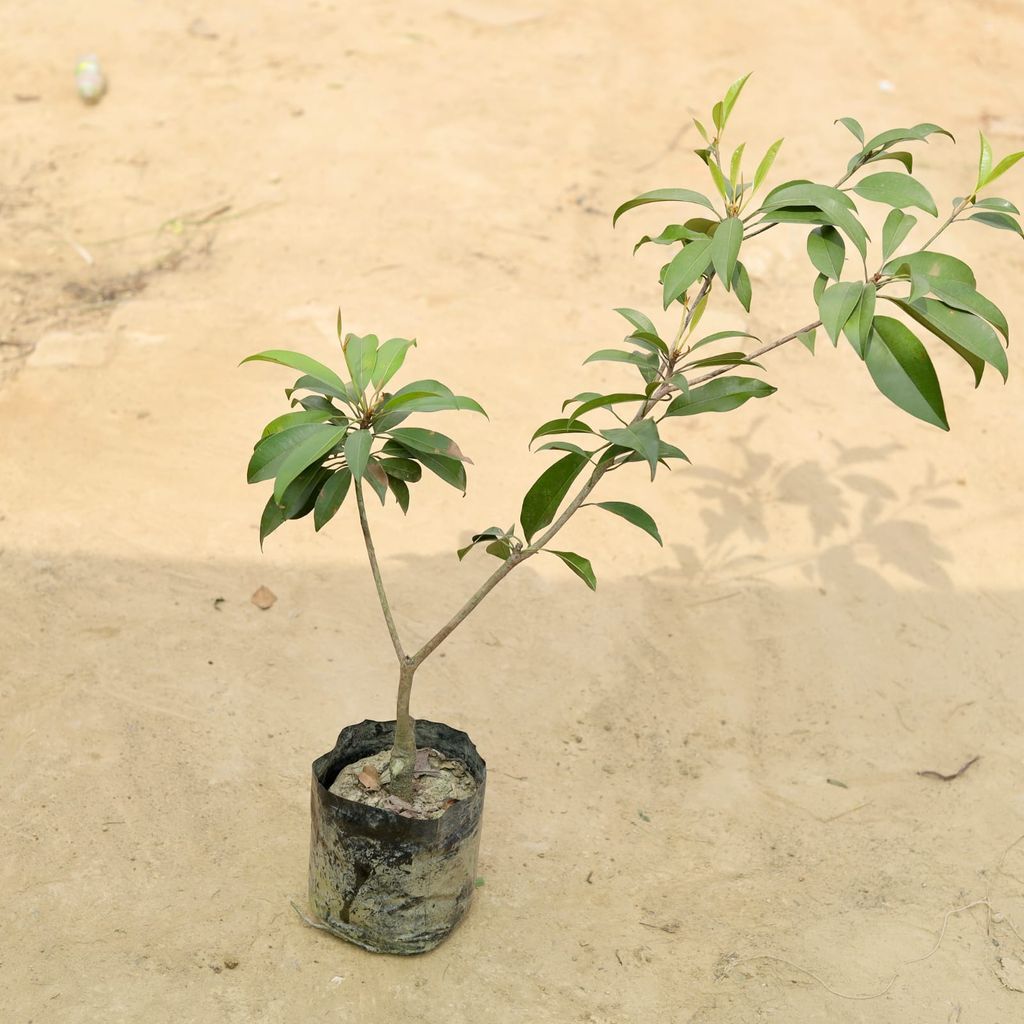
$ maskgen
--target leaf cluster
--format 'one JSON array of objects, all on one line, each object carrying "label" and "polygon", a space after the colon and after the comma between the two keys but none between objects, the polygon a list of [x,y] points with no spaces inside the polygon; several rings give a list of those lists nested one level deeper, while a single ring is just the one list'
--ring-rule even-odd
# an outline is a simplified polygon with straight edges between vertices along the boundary
[{"label": "leaf cluster", "polygon": [[416,340],[393,338],[381,343],[376,335],[343,335],[339,312],[338,333],[344,364],[342,374],[300,352],[270,349],[247,357],[243,362],[266,361],[298,370],[302,375],[284,392],[293,409],[267,424],[255,446],[246,472],[249,484],[274,479],[273,492],[264,509],[260,526],[260,542],[289,519],[300,519],[312,513],[317,532],[339,511],[353,485],[367,484],[383,505],[390,495],[404,513],[408,511],[412,485],[421,480],[424,469],[465,493],[467,459],[453,439],[437,431],[405,424],[411,415],[464,409],[487,415],[476,400],[455,394],[444,383],[429,379],[415,380],[392,392],[386,387],[401,368]]}]

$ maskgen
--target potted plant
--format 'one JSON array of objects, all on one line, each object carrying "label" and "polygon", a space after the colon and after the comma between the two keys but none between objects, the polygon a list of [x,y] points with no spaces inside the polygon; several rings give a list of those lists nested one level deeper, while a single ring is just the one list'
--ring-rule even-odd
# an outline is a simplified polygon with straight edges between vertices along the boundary
[{"label": "potted plant", "polygon": [[[818,327],[835,347],[845,337],[883,395],[912,416],[948,430],[940,385],[925,343],[948,346],[967,363],[978,385],[987,366],[1007,377],[1008,322],[998,308],[978,291],[970,266],[932,246],[951,226],[965,221],[1024,235],[1012,202],[980,194],[1024,156],[1020,151],[996,162],[983,134],[976,182],[923,241],[910,241],[920,212],[938,218],[938,206],[913,173],[913,154],[905,147],[950,133],[930,123],[868,136],[852,117],[838,120],[855,137],[857,149],[833,186],[798,178],[761,192],[783,140],[776,141],[748,175],[742,142],[726,156],[723,137],[746,77],[733,84],[712,111],[711,128],[694,122],[706,145],[695,152],[711,177],[712,195],[677,187],[647,192],[619,206],[612,220],[641,205],[666,202],[697,210],[635,245],[667,246],[670,256],[659,271],[663,308],[678,315],[674,329],[663,333],[646,314],[619,308],[630,329],[621,345],[593,352],[586,360],[626,363],[635,383],[609,394],[585,391],[565,401],[561,415],[542,423],[530,441],[558,456],[525,493],[517,526],[481,528],[458,553],[460,560],[478,546],[500,563],[476,591],[419,650],[407,650],[391,610],[373,542],[368,511],[371,498],[408,510],[412,488],[426,472],[465,492],[467,460],[454,440],[410,418],[453,409],[483,413],[479,403],[430,378],[395,386],[414,340],[345,334],[337,318],[342,355],[337,371],[298,351],[270,350],[248,357],[287,366],[301,375],[284,393],[294,408],[268,423],[249,461],[248,480],[275,482],[260,523],[260,544],[284,522],[310,516],[319,532],[351,496],[360,522],[374,584],[396,657],[398,678],[396,720],[348,726],[333,749],[313,762],[310,900],[325,928],[368,949],[407,954],[431,949],[447,935],[466,911],[473,889],[486,775],[484,762],[465,733],[410,715],[411,690],[417,670],[512,570],[541,552],[553,555],[593,590],[597,579],[587,557],[551,546],[564,526],[585,505],[615,514],[662,543],[653,517],[632,502],[590,499],[605,479],[631,463],[643,463],[653,481],[659,468],[688,458],[671,440],[676,418],[727,411],[777,390],[751,373],[761,356],[796,339],[813,353]],[[699,326],[713,294],[751,309],[752,285],[741,257],[758,236],[784,223],[807,230],[807,255],[817,274],[812,290],[818,317],[767,343],[740,329],[702,334]],[[887,208],[875,262],[869,263],[869,236],[859,216],[858,199]]]}]

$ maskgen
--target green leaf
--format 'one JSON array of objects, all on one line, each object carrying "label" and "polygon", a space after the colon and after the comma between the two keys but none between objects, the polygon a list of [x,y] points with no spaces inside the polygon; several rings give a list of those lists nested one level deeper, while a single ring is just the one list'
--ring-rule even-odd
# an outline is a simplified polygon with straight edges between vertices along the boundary
[{"label": "green leaf", "polygon": [[528,491],[523,500],[520,517],[526,540],[529,544],[537,532],[550,524],[573,482],[588,463],[587,459],[577,453],[569,453],[546,469]]},{"label": "green leaf", "polygon": [[885,221],[882,234],[883,248],[883,260],[888,260],[892,253],[896,251],[918,221],[913,215],[905,214],[899,209],[894,208],[888,214]]},{"label": "green leaf", "polygon": [[380,460],[381,467],[388,476],[402,481],[417,482],[422,478],[422,470],[419,463],[411,459],[396,457],[394,458],[384,458]]},{"label": "green leaf", "polygon": [[370,382],[375,368],[379,341],[376,335],[369,335],[362,337],[350,334],[346,337],[343,347],[346,363],[352,378],[353,385],[360,394],[364,391]]},{"label": "green leaf", "polygon": [[1024,237],[1024,233],[1019,222],[1012,216],[1006,213],[986,211],[982,211],[971,215],[966,219],[979,222],[994,228],[1011,231]]},{"label": "green leaf", "polygon": [[939,213],[934,200],[926,188],[915,179],[907,175],[896,172],[879,172],[862,178],[851,190],[869,201],[880,202],[895,208],[917,207],[935,216]]},{"label": "green leaf", "polygon": [[287,520],[282,509],[271,497],[267,502],[261,515],[259,539],[261,551],[266,538]]},{"label": "green leaf", "polygon": [[410,498],[410,492],[408,486],[404,480],[388,475],[388,485],[403,513],[407,514],[409,508]]},{"label": "green leaf", "polygon": [[815,349],[815,341],[816,329],[811,329],[797,335],[797,340],[807,348],[813,356]]},{"label": "green leaf", "polygon": [[949,429],[939,384],[933,365],[923,345],[902,322],[890,317],[878,316],[875,320],[875,332],[866,359],[867,369],[880,392],[892,402],[912,415],[945,430]]},{"label": "green leaf", "polygon": [[[997,370],[1005,381],[1008,374],[1008,363],[1005,351],[992,327],[981,318],[973,313],[953,308],[936,299],[921,299],[912,303],[901,300],[894,300],[897,306],[960,354],[963,350],[991,365]],[[976,384],[981,376],[976,372]]]},{"label": "green leaf", "polygon": [[325,410],[334,416],[344,419],[348,418],[345,413],[334,405],[330,397],[318,393],[313,393],[297,398],[292,398],[290,403],[293,408],[298,403],[305,411]]},{"label": "green leaf", "polygon": [[618,207],[613,216],[613,227],[622,214],[634,208],[644,205],[657,202],[685,202],[699,205],[714,212],[714,207],[711,201],[705,196],[692,190],[675,188],[667,188],[649,191],[640,195]]},{"label": "green leaf", "polygon": [[684,452],[676,446],[661,440],[659,447],[659,458],[664,462],[669,459],[678,459],[688,463],[691,461]]},{"label": "green leaf", "polygon": [[724,128],[742,90],[750,76],[750,72],[733,83],[729,88],[722,102],[722,112],[720,129]]},{"label": "green leaf", "polygon": [[959,281],[976,288],[976,281],[973,273],[967,263],[946,254],[924,250],[918,252],[902,255],[886,264],[882,269],[883,275],[891,275],[906,263],[910,271],[932,279]]},{"label": "green leaf", "polygon": [[453,397],[452,390],[439,381],[431,379],[423,379],[413,381],[405,385],[389,397],[389,401],[414,393],[418,395],[425,394],[447,397]]},{"label": "green leaf", "polygon": [[663,546],[663,542],[654,519],[643,509],[630,503],[615,501],[590,503],[595,506],[606,510],[624,519],[645,532],[655,539],[659,545]]},{"label": "green leaf", "polygon": [[872,335],[874,314],[876,303],[876,287],[872,282],[862,286],[862,292],[855,308],[844,325],[844,331],[853,348],[863,360],[866,356]]},{"label": "green leaf", "polygon": [[375,459],[371,459],[366,466],[363,478],[369,484],[376,494],[383,506],[388,492],[388,478]]},{"label": "green leaf", "polygon": [[280,502],[276,501],[273,496],[269,499],[261,518],[260,531],[260,541],[261,549],[265,538],[287,520],[303,518],[313,510],[319,492],[331,473],[314,464],[300,473],[284,492]]},{"label": "green leaf", "polygon": [[[664,228],[660,234],[656,236],[644,235],[634,246],[633,251],[634,255],[642,246],[648,243],[666,245],[681,241],[698,240],[708,234],[705,230],[699,231],[685,225],[669,225]],[[701,222],[709,226],[714,226],[715,222],[708,220]]]},{"label": "green leaf", "polygon": [[463,463],[456,459],[434,454],[412,450],[395,441],[388,441],[383,448],[384,453],[402,458],[414,459],[447,483],[465,494],[467,483],[466,472]]},{"label": "green leaf", "polygon": [[734,293],[745,310],[749,313],[752,299],[752,288],[750,278],[747,270],[743,263],[737,262],[732,281],[732,288]]},{"label": "green leaf", "polygon": [[812,264],[822,274],[837,281],[840,279],[845,258],[845,244],[841,235],[834,227],[826,225],[813,229],[807,237],[807,252]]},{"label": "green leaf", "polygon": [[761,340],[756,336],[748,332],[733,330],[722,330],[706,336],[695,343],[689,346],[689,351],[694,351],[701,347],[715,342],[721,340],[733,338],[749,338],[755,340]]},{"label": "green leaf", "polygon": [[737,351],[719,353],[686,363],[684,369],[696,369],[720,366],[753,365],[764,368],[748,359],[745,353]]},{"label": "green leaf", "polygon": [[589,426],[578,420],[571,420],[567,418],[558,418],[545,422],[531,437],[530,444],[540,437],[544,436],[571,433],[596,433]]},{"label": "green leaf", "polygon": [[777,219],[784,207],[812,206],[821,211],[830,223],[839,228],[850,238],[862,256],[866,256],[867,233],[854,214],[853,202],[843,193],[834,188],[817,184],[789,183],[770,192],[761,206],[767,220]]},{"label": "green leaf", "polygon": [[710,381],[674,398],[665,412],[665,416],[686,416],[712,412],[725,412],[737,408],[752,398],[764,398],[774,393],[777,389],[760,380],[752,378],[725,376]]},{"label": "green leaf", "polygon": [[775,160],[784,139],[780,138],[770,146],[756,169],[753,181],[753,191],[757,191],[763,183],[767,176]]},{"label": "green leaf", "polygon": [[968,285],[953,281],[934,281],[932,285],[932,291],[941,300],[950,306],[976,314],[991,323],[1001,333],[1008,344],[1008,323],[1005,316],[997,306]]},{"label": "green leaf", "polygon": [[485,552],[495,557],[502,561],[506,561],[510,557],[512,550],[512,544],[506,539],[501,539],[493,542],[485,547]]},{"label": "green leaf", "polygon": [[711,250],[711,260],[719,277],[728,291],[731,287],[731,283],[744,233],[744,223],[737,217],[728,217],[720,223],[712,239]]},{"label": "green leaf", "polygon": [[863,161],[866,164],[888,160],[900,162],[905,168],[908,174],[913,173],[913,156],[910,152],[902,151],[889,151],[882,152]]},{"label": "green leaf", "polygon": [[1018,151],[1002,159],[988,174],[985,179],[979,186],[991,184],[1005,173],[1024,157],[1024,151]]},{"label": "green leaf", "polygon": [[629,363],[641,367],[656,368],[658,364],[658,358],[652,353],[628,352],[612,349],[603,349],[593,353],[584,360],[584,365],[594,362],[605,361],[610,362]]},{"label": "green leaf", "polygon": [[821,297],[829,280],[824,274],[819,273],[812,287],[812,293],[816,306],[820,305]]},{"label": "green leaf", "polygon": [[825,329],[833,344],[837,344],[840,333],[859,302],[865,286],[859,282],[840,282],[827,287],[822,294],[818,304],[820,318]]},{"label": "green leaf", "polygon": [[581,392],[563,402],[561,407],[563,412],[568,405],[580,403],[601,397],[598,392]]},{"label": "green leaf", "polygon": [[628,402],[641,401],[645,400],[646,395],[631,393],[616,393],[608,395],[599,395],[580,404],[569,417],[570,422],[575,422],[578,417],[594,409]]},{"label": "green leaf", "polygon": [[538,446],[537,451],[553,450],[571,452],[584,456],[589,460],[593,453],[584,449],[580,446],[568,441],[556,440]]},{"label": "green leaf", "polygon": [[467,487],[467,478],[464,463],[457,459],[445,456],[420,452],[417,456],[418,461],[429,470],[451,486],[459,490],[464,494]]},{"label": "green leaf", "polygon": [[450,438],[438,432],[421,428],[403,428],[391,430],[391,436],[402,445],[421,453],[440,455],[446,458],[467,462],[472,461],[463,455],[455,442]]},{"label": "green leaf", "polygon": [[745,143],[741,143],[733,153],[730,164],[730,182],[735,190],[738,187],[743,154],[745,147]]},{"label": "green leaf", "polygon": [[333,386],[310,375],[302,375],[291,388],[284,389],[286,397],[291,398],[295,391],[306,390],[316,392],[324,396],[336,398],[348,404],[353,404],[353,397],[343,382],[340,388]]},{"label": "green leaf", "polygon": [[911,286],[907,301],[912,302],[924,297],[931,292],[934,280],[912,272],[911,277]]},{"label": "green leaf", "polygon": [[297,411],[284,414],[269,422],[262,432],[262,437],[266,438],[273,434],[277,433],[300,424],[309,423],[321,423],[333,417],[341,416],[336,410],[315,409]]},{"label": "green leaf", "polygon": [[382,345],[377,352],[375,363],[371,376],[372,384],[376,390],[380,390],[394,375],[402,366],[409,348],[416,345],[415,339],[391,338]]},{"label": "green leaf", "polygon": [[857,120],[851,117],[842,117],[833,122],[841,124],[849,130],[859,142],[863,145],[865,138],[863,128]]},{"label": "green leaf", "polygon": [[240,365],[254,361],[266,361],[296,369],[315,380],[331,387],[336,395],[347,396],[344,382],[334,371],[318,361],[301,353],[285,350],[268,350],[244,358]]},{"label": "green leaf", "polygon": [[730,200],[733,198],[733,189],[731,185],[725,178],[720,168],[716,162],[712,160],[707,165],[711,176],[717,190],[723,199]]},{"label": "green leaf", "polygon": [[633,343],[641,346],[656,354],[668,355],[668,346],[662,339],[655,334],[644,331],[637,331],[624,339],[624,343]]},{"label": "green leaf", "polygon": [[976,208],[993,210],[1020,215],[1020,210],[1013,203],[1003,198],[993,197],[980,199],[974,204]]},{"label": "green leaf", "polygon": [[314,528],[317,532],[332,519],[343,503],[349,490],[352,479],[352,472],[347,468],[342,468],[331,475],[320,491],[314,506]]},{"label": "green leaf", "polygon": [[461,562],[467,554],[479,543],[485,541],[490,541],[503,539],[506,535],[504,531],[497,527],[490,527],[485,530],[472,536],[470,543],[457,551],[458,558]]},{"label": "green leaf", "polygon": [[276,476],[284,460],[293,449],[312,434],[321,428],[315,424],[303,424],[266,436],[257,443],[247,468],[247,482],[251,484],[270,479]]},{"label": "green leaf", "polygon": [[951,133],[937,125],[929,123],[923,123],[908,129],[897,128],[885,131],[871,139],[864,145],[862,153],[866,155],[881,147],[888,148],[897,142],[910,141],[925,141],[930,134],[942,134],[955,141]]},{"label": "green leaf", "polygon": [[336,427],[324,424],[312,424],[309,435],[292,448],[280,464],[276,476],[274,491],[274,499],[281,503],[285,491],[301,472],[314,464],[319,465],[324,456],[338,445],[346,435],[347,430],[345,426]]},{"label": "green leaf", "polygon": [[346,438],[344,447],[347,464],[355,480],[361,480],[366,469],[373,437],[370,431],[363,429],[358,429],[349,434]]},{"label": "green leaf", "polygon": [[713,238],[689,242],[672,260],[666,270],[663,285],[663,304],[666,309],[674,300],[678,298],[699,278],[706,272],[711,262],[711,250]]},{"label": "green leaf", "polygon": [[655,326],[651,320],[645,315],[633,309],[622,307],[614,310],[626,319],[636,330],[657,336],[657,331]]},{"label": "green leaf", "polygon": [[651,479],[654,479],[659,456],[659,438],[656,424],[652,420],[644,419],[625,427],[602,430],[601,435],[614,444],[636,451],[646,459],[651,471]]},{"label": "green leaf", "polygon": [[544,549],[557,557],[574,572],[577,576],[583,580],[592,591],[596,591],[596,577],[590,562],[585,558],[573,552],[558,551],[551,549]]},{"label": "green leaf", "polygon": [[419,392],[410,392],[401,396],[395,396],[381,406],[381,410],[388,413],[400,410],[404,413],[423,412],[427,413],[445,411],[471,411],[478,412],[488,418],[485,410],[472,398],[451,394],[446,396]]},{"label": "green leaf", "polygon": [[856,212],[856,204],[846,193],[833,187],[818,184],[805,179],[794,179],[780,184],[766,194],[762,207],[811,205],[816,206],[821,203],[838,205],[851,212]]},{"label": "green leaf", "polygon": [[710,142],[709,134],[703,124],[697,119],[693,118],[693,123],[706,144]]}]

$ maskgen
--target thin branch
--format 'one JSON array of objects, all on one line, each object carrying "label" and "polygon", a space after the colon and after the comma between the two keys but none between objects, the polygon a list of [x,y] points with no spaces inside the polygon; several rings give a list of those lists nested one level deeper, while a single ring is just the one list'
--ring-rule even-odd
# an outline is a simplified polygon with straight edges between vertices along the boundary
[{"label": "thin branch", "polygon": [[462,623],[496,585],[518,565],[541,550],[560,530],[585,501],[603,475],[611,468],[611,463],[596,466],[587,482],[562,513],[541,537],[529,546],[511,554],[491,575],[448,622],[411,657],[412,664],[417,667]]},{"label": "thin branch", "polygon": [[[545,533],[527,547],[510,555],[491,575],[446,624],[411,657],[411,664],[417,667],[465,620],[495,586],[518,565],[544,548],[584,503],[604,475],[621,464],[613,461],[598,465],[581,489]],[[666,383],[659,386],[640,408],[632,422],[643,419],[658,402],[675,390],[673,385]],[[805,332],[821,325],[820,320],[807,325],[764,346],[748,357],[753,359],[785,344]],[[723,367],[690,381],[690,387],[728,372],[731,367]]]},{"label": "thin branch", "polygon": [[370,565],[379,600],[395,651],[400,663],[406,663],[406,656],[390,608],[370,531],[365,505],[361,481],[357,480],[355,484],[355,490],[360,522]]},{"label": "thin branch", "polygon": [[955,207],[952,213],[947,219],[929,239],[921,246],[921,250],[927,250],[930,245],[956,220],[960,213],[970,205],[971,205],[966,197],[962,202]]},{"label": "thin branch", "polygon": [[[813,330],[822,325],[822,321],[818,320],[791,333],[773,341],[746,356],[747,360],[753,360],[795,339],[805,332]],[[726,373],[736,367],[730,365],[718,368],[692,380],[688,381],[689,386],[700,384]]]}]

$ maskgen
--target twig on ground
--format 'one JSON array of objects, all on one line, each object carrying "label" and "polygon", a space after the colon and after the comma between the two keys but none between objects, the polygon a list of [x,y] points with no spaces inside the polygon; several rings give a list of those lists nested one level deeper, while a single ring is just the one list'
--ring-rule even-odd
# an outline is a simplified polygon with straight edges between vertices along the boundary
[{"label": "twig on ground", "polygon": [[927,770],[919,771],[915,774],[922,777],[934,778],[946,782],[954,780],[962,775],[973,765],[980,760],[980,756],[975,756],[962,765],[957,771],[951,774],[945,774],[932,770]]}]

